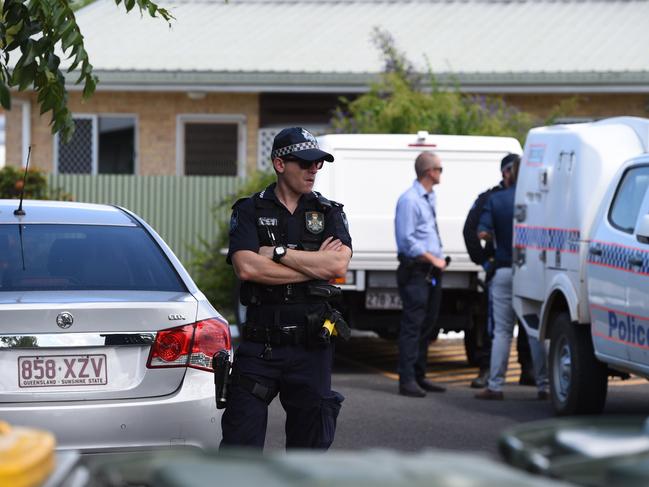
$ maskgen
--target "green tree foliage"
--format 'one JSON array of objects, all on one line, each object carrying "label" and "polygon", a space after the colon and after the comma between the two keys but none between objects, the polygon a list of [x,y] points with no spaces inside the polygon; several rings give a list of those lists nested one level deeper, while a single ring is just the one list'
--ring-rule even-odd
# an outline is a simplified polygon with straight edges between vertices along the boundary
[{"label": "green tree foliage", "polygon": [[25,173],[24,169],[11,166],[5,166],[0,171],[0,198],[13,199],[20,198],[21,192],[24,186],[24,198],[27,200],[37,199],[60,200],[72,200],[72,196],[66,193],[59,188],[49,188],[47,178],[43,172],[36,168],[27,170],[26,183],[25,182]]},{"label": "green tree foliage", "polygon": [[[84,38],[76,22],[73,5],[70,0],[0,0],[0,10],[2,17],[0,24],[0,104],[8,111],[11,107],[11,87],[20,91],[32,89],[36,92],[41,114],[52,111],[51,127],[53,133],[60,132],[66,141],[70,139],[74,129],[71,114],[66,106],[68,99],[64,75],[60,68],[61,58],[55,53],[58,47],[71,62],[66,72],[78,70],[79,76],[75,84],[83,84],[83,98],[88,98],[94,91],[98,81],[84,46]],[[170,13],[149,0],[115,0],[117,5],[123,3],[128,13],[136,6],[141,12],[146,11],[153,17],[160,17],[168,22],[173,18]],[[15,63],[10,67],[10,55]]]},{"label": "green tree foliage", "polygon": [[[203,241],[200,247],[192,249],[192,259],[190,267],[193,278],[201,290],[215,307],[230,320],[232,320],[235,302],[237,283],[236,277],[231,266],[226,263],[222,250],[227,249],[229,240],[228,223],[220,223],[218,236],[214,242]],[[262,190],[275,180],[275,172],[257,172],[249,177],[244,185],[234,194],[215,205],[213,211],[216,217],[225,212],[229,217],[230,209],[236,200]],[[222,221],[221,217],[216,219]]]},{"label": "green tree foliage", "polygon": [[[528,130],[533,126],[552,122],[540,120],[529,114],[506,104],[504,100],[498,97],[477,96],[462,93],[456,83],[442,87],[430,69],[427,78],[416,72],[411,62],[396,47],[389,33],[375,28],[373,36],[375,43],[382,53],[385,61],[385,68],[378,81],[370,86],[369,92],[353,100],[343,99],[332,120],[333,127],[339,132],[354,133],[415,133],[420,130],[441,134],[489,135],[513,136],[523,141]],[[554,108],[551,117],[556,117],[573,109],[578,100],[572,99]]]}]

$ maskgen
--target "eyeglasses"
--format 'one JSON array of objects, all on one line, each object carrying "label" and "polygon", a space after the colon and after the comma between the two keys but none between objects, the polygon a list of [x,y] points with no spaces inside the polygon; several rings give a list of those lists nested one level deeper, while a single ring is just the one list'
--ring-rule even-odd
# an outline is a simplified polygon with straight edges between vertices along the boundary
[{"label": "eyeglasses", "polygon": [[441,167],[431,167],[430,170],[437,171],[439,171],[440,175],[443,171],[443,167],[439,166]]},{"label": "eyeglasses", "polygon": [[301,169],[306,170],[310,169],[315,163],[316,169],[319,170],[323,167],[324,160],[316,161],[308,161],[292,157],[287,157],[283,158],[283,162],[297,162]]}]

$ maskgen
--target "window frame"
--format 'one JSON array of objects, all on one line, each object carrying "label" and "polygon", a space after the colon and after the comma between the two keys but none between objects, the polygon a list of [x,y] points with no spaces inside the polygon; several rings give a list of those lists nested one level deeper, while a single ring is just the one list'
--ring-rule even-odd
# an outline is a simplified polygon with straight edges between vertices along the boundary
[{"label": "window frame", "polygon": [[[137,113],[130,112],[126,113],[118,112],[100,112],[96,113],[72,113],[72,119],[88,119],[92,120],[93,142],[91,168],[91,173],[67,173],[69,174],[102,175],[98,172],[99,166],[99,118],[132,118],[134,122],[134,156],[133,173],[129,175],[138,175],[140,171],[139,164],[139,117]],[[59,174],[59,135],[58,133],[53,136],[53,174]]]},{"label": "window frame", "polygon": [[247,153],[247,120],[245,115],[241,114],[197,114],[186,113],[176,115],[176,176],[186,176],[185,145],[185,126],[189,123],[200,123],[237,125],[237,177],[246,177]]},{"label": "window frame", "polygon": [[635,217],[633,228],[630,229],[625,227],[621,227],[613,218],[613,210],[622,189],[622,186],[629,174],[634,171],[649,168],[649,163],[638,163],[640,164],[635,164],[625,169],[618,181],[617,186],[607,212],[607,221],[616,230],[628,235],[633,235],[636,229],[639,217],[643,207],[643,201],[638,208],[638,213]]}]

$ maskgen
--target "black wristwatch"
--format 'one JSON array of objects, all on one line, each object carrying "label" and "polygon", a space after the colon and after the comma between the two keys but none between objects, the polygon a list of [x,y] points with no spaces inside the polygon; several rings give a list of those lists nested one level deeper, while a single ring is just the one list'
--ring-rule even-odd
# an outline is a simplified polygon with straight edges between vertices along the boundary
[{"label": "black wristwatch", "polygon": [[277,263],[279,263],[282,258],[286,255],[287,251],[286,247],[282,246],[276,246],[273,251],[273,255],[272,260]]}]

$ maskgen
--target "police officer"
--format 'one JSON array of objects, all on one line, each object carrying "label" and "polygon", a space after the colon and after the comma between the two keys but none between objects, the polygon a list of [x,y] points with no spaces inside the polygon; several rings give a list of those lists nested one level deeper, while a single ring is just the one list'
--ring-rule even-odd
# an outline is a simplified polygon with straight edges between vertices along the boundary
[{"label": "police officer", "polygon": [[[508,154],[501,161],[501,171],[502,179],[499,184],[480,194],[474,203],[467,216],[463,230],[464,241],[470,258],[474,263],[483,267],[485,271],[485,284],[487,288],[483,294],[484,301],[483,305],[487,311],[487,318],[474,323],[477,346],[476,357],[479,368],[478,376],[469,385],[473,388],[486,388],[489,375],[493,328],[491,312],[492,308],[489,298],[488,286],[496,270],[495,251],[492,241],[483,242],[478,236],[478,226],[482,211],[490,196],[495,193],[503,190],[515,183],[513,172],[514,164],[520,164],[520,157],[516,154]],[[533,366],[528,340],[524,327],[519,326],[517,341],[518,360],[521,366],[521,373],[518,384],[525,385],[535,385]]]},{"label": "police officer", "polygon": [[[478,229],[479,239],[493,241],[495,249],[495,272],[489,287],[490,297],[493,309],[494,331],[490,363],[490,371],[487,387],[473,397],[477,399],[486,400],[500,400],[504,398],[503,387],[505,382],[511,343],[515,321],[515,315],[512,305],[512,252],[515,186],[517,170],[520,159],[516,158],[512,167],[511,184],[508,188],[494,193],[490,196],[481,213]],[[546,356],[544,346],[539,340],[528,335],[528,341],[533,361],[538,400],[548,400],[548,382]]]},{"label": "police officer", "polygon": [[234,204],[230,225],[230,241],[228,258],[241,282],[241,302],[248,307],[241,343],[236,351],[227,406],[222,418],[223,446],[244,446],[262,449],[265,441],[268,406],[277,394],[286,413],[286,448],[327,448],[333,443],[337,417],[344,397],[331,389],[333,349],[328,332],[323,330],[325,319],[335,322],[339,317],[328,302],[341,290],[328,284],[329,279],[345,275],[352,252],[346,218],[341,204],[329,200],[312,190],[317,173],[326,161],[333,162],[333,156],[319,149],[315,138],[305,128],[285,128],[275,136],[271,157],[278,180],[262,191]]}]

